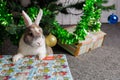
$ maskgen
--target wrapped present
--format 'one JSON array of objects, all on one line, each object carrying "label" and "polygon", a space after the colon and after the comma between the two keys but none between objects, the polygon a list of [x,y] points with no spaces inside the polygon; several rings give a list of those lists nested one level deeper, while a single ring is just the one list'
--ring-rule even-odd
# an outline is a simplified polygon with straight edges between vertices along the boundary
[{"label": "wrapped present", "polygon": [[37,56],[27,56],[24,58],[19,60],[15,63],[14,64],[11,60],[12,56],[10,55],[0,55],[0,80],[73,80],[68,64],[67,60],[65,55],[61,54],[57,54],[55,55],[51,55],[50,57],[50,55],[45,58],[43,59],[45,60],[39,60]]},{"label": "wrapped present", "polygon": [[103,43],[106,33],[102,32],[104,31],[99,31],[97,32],[89,32],[88,36],[92,38],[92,41],[91,46],[92,44],[91,50],[95,49],[102,46],[103,44]]},{"label": "wrapped present", "polygon": [[77,44],[68,45],[66,44],[62,44],[59,42],[58,44],[63,48],[73,55],[76,56],[80,55],[81,54],[85,53],[91,50],[92,45],[91,42],[92,44],[92,39],[90,37],[86,36],[86,39],[83,41],[79,41],[79,43]]},{"label": "wrapped present", "polygon": [[[63,48],[70,53],[75,56],[77,56],[90,51],[97,48],[102,46],[104,39],[104,38],[106,34],[107,33],[101,32],[103,31],[100,31],[96,32],[89,32],[85,39],[86,40],[80,41],[79,40],[78,44],[74,44],[70,45],[60,43],[59,41],[58,44],[59,45]],[[73,33],[76,27],[77,26],[69,26],[64,28],[71,33]]]}]

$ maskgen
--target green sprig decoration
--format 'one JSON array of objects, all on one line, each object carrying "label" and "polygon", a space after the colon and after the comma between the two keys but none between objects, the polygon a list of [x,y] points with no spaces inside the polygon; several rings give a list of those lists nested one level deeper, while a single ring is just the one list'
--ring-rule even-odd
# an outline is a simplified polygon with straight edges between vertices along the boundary
[{"label": "green sprig decoration", "polygon": [[112,9],[113,10],[115,10],[115,4],[108,6],[103,6],[103,4],[107,4],[109,0],[97,0],[97,4],[96,5],[95,3],[96,7],[100,8],[105,11],[108,11]]},{"label": "green sprig decoration", "polygon": [[5,2],[2,0],[0,2],[0,25],[4,26],[8,26],[11,22],[12,24],[12,14],[10,14],[8,13],[8,9],[6,7],[6,2]]},{"label": "green sprig decoration", "polygon": [[9,34],[8,31],[9,24],[11,24],[13,20],[12,14],[10,14],[8,13],[8,9],[6,7],[6,2],[5,2],[2,0],[0,0],[0,38],[1,36],[0,41],[0,46],[2,44],[4,40],[8,35]]},{"label": "green sprig decoration", "polygon": [[0,39],[0,44],[2,44],[5,38],[6,39],[10,39],[11,41],[14,45],[18,45],[20,38],[23,32],[24,27],[23,26],[25,25],[21,24],[15,22],[18,20],[14,19],[14,18],[13,14],[12,14],[7,6],[7,1],[1,0],[0,1],[0,34],[1,38]]}]

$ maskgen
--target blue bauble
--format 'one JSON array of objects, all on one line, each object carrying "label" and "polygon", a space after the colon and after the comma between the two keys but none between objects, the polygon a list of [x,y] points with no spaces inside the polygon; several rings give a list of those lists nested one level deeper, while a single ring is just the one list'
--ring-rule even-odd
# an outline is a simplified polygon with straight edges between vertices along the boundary
[{"label": "blue bauble", "polygon": [[111,14],[108,18],[108,23],[112,24],[116,24],[118,22],[118,18],[117,15],[113,14]]}]

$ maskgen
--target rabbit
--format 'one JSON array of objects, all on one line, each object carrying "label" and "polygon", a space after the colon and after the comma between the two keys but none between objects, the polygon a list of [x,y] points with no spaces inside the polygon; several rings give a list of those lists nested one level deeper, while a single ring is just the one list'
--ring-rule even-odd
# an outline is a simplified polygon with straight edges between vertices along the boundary
[{"label": "rabbit", "polygon": [[14,63],[15,62],[19,60],[19,59],[25,57],[23,56],[32,55],[38,55],[39,59],[41,60],[45,58],[47,54],[49,54],[53,53],[53,52],[52,48],[46,45],[45,40],[45,36],[43,35],[43,31],[41,27],[39,25],[40,21],[42,17],[43,13],[42,9],[40,9],[39,14],[38,12],[37,19],[36,17],[34,24],[32,21],[25,11],[22,11],[22,15],[25,23],[26,25],[26,29],[22,36],[20,40],[18,49],[17,54],[14,55],[12,59]]}]

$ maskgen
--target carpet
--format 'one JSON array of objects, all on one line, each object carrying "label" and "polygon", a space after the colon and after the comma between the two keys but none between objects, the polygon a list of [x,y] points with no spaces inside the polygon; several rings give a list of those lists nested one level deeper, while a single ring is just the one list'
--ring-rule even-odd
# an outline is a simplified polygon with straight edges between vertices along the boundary
[{"label": "carpet", "polygon": [[47,56],[44,60],[39,60],[37,56],[27,56],[22,59],[18,60],[16,63],[14,63],[11,61],[12,57],[11,55],[0,55],[0,80],[73,80],[69,67],[66,57],[66,55],[62,54],[54,54],[56,55],[51,55]]}]

